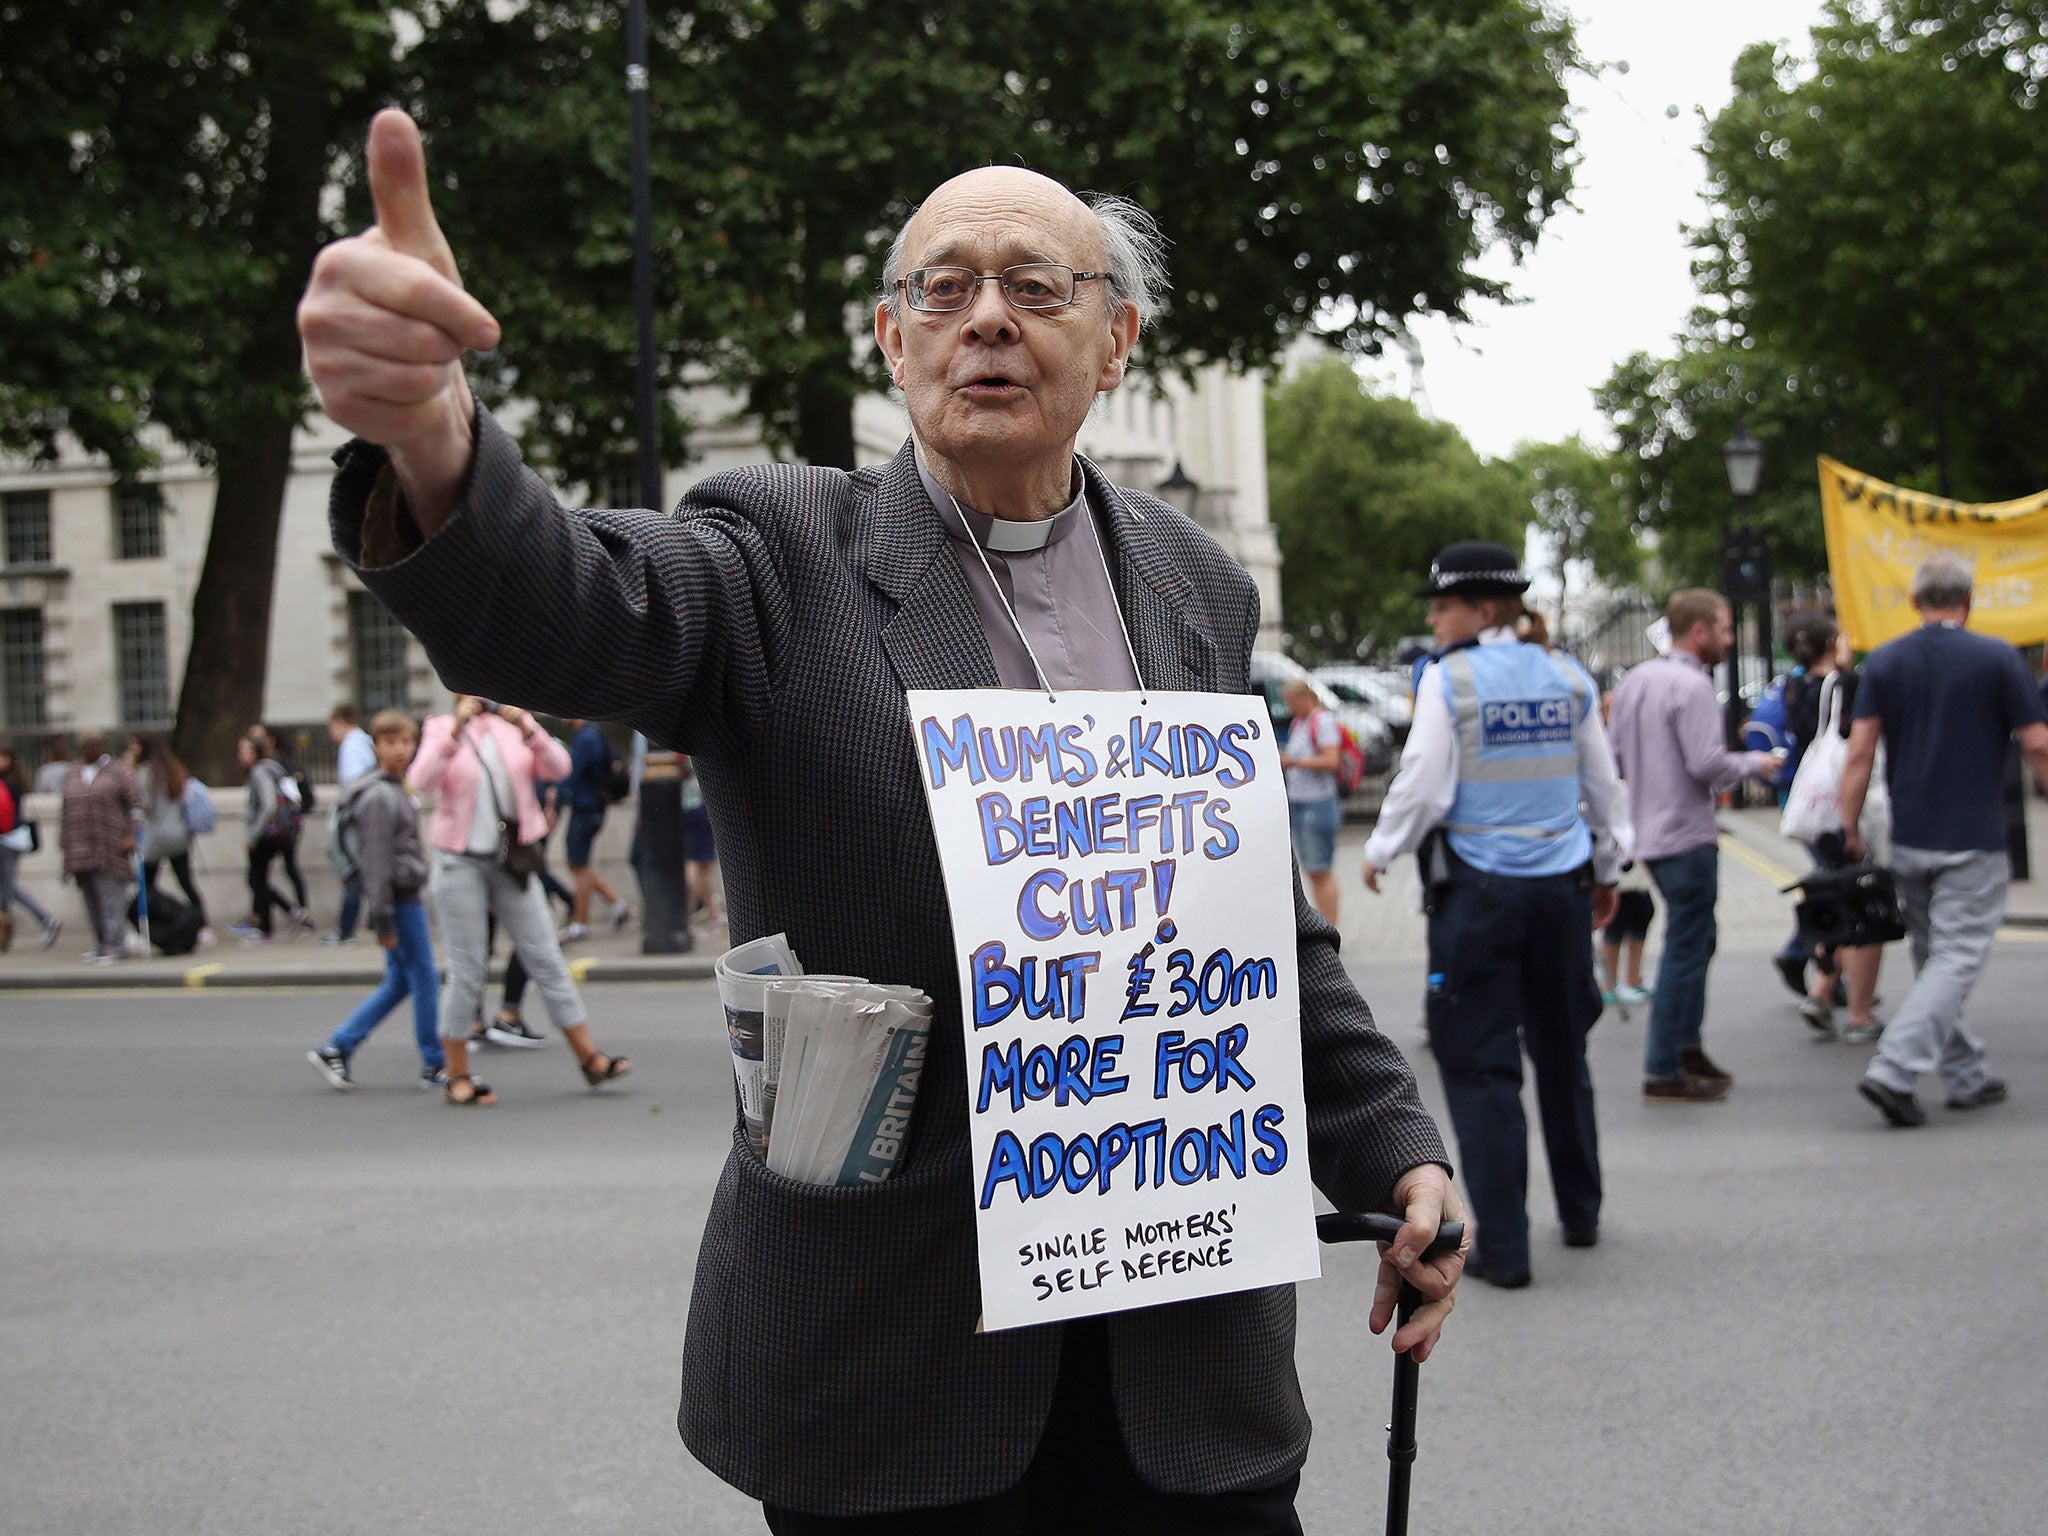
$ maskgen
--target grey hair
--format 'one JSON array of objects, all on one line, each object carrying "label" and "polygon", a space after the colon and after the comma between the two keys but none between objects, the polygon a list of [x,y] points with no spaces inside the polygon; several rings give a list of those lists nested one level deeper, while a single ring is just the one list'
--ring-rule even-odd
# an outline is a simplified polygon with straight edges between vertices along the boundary
[{"label": "grey hair", "polygon": [[[1167,241],[1153,217],[1134,200],[1113,194],[1080,193],[1081,200],[1096,215],[1105,248],[1113,315],[1120,317],[1125,309],[1135,310],[1141,332],[1158,317],[1169,285],[1165,255]],[[902,276],[908,230],[919,209],[913,207],[897,231],[889,247],[882,269],[883,299],[900,318],[900,293],[896,284]]]},{"label": "grey hair", "polygon": [[1938,610],[1953,610],[1967,605],[1972,595],[1973,571],[1969,563],[1954,554],[1938,553],[1922,561],[1915,571],[1910,588],[1911,599],[1917,607]]}]

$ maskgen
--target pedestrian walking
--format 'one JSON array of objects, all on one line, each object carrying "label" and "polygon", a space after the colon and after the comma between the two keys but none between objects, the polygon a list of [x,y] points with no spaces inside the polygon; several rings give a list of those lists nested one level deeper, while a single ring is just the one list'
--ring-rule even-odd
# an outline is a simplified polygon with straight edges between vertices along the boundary
[{"label": "pedestrian walking", "polygon": [[682,773],[681,792],[683,815],[682,826],[686,889],[690,912],[688,920],[693,931],[707,934],[726,927],[713,827],[700,782],[687,755],[678,754],[678,765]]},{"label": "pedestrian walking", "polygon": [[62,791],[61,838],[65,876],[77,884],[96,937],[95,947],[83,957],[88,963],[109,964],[127,957],[129,930],[125,914],[134,878],[133,861],[144,808],[139,785],[126,763],[108,754],[102,733],[90,731],[79,734],[79,758],[69,768]]},{"label": "pedestrian walking", "polygon": [[1732,612],[1723,596],[1703,588],[1674,593],[1665,610],[1671,639],[1669,652],[1629,670],[1614,693],[1612,744],[1627,789],[1635,857],[1645,861],[1666,908],[1666,931],[1646,1036],[1644,1098],[1650,1103],[1696,1103],[1723,1100],[1735,1081],[1703,1047],[1707,973],[1717,943],[1718,853],[1717,794],[1748,778],[1775,772],[1780,760],[1768,752],[1728,751],[1710,669],[1721,663],[1733,638]]},{"label": "pedestrian walking", "polygon": [[282,736],[259,722],[251,726],[248,733],[257,742],[262,756],[273,759],[279,771],[277,787],[291,802],[296,812],[288,839],[277,851],[276,857],[292,889],[295,931],[309,931],[312,925],[308,889],[298,862],[298,851],[305,820],[317,808],[317,796],[311,779],[300,764],[286,749]]},{"label": "pedestrian walking", "polygon": [[570,768],[560,790],[567,807],[566,860],[572,877],[574,904],[570,921],[559,933],[563,943],[579,941],[588,935],[589,909],[594,896],[602,895],[610,904],[610,925],[617,930],[630,921],[631,908],[593,864],[593,847],[606,818],[613,753],[599,726],[586,719],[570,719]]},{"label": "pedestrian walking", "polygon": [[[1247,692],[1258,596],[1251,578],[1195,522],[1154,496],[1115,486],[1074,449],[1096,396],[1116,388],[1163,279],[1158,231],[1134,204],[1083,201],[1054,181],[1008,165],[972,170],[936,189],[887,250],[874,328],[915,430],[892,462],[855,470],[785,464],[710,476],[671,512],[567,512],[521,462],[512,436],[471,396],[458,361],[464,346],[495,344],[497,324],[454,280],[453,258],[433,221],[417,130],[390,110],[374,123],[368,160],[381,228],[323,251],[300,314],[310,368],[330,417],[361,436],[342,451],[331,506],[337,549],[452,678],[561,710],[622,720],[691,755],[720,833],[736,939],[782,933],[808,966],[920,988],[937,1010],[901,1172],[867,1189],[811,1189],[771,1172],[740,1132],[707,1219],[687,1331],[680,1426],[687,1446],[789,1534],[883,1529],[1069,1531],[1088,1523],[1074,1505],[1108,1498],[1129,1530],[1289,1530],[1309,1429],[1295,1374],[1292,1288],[1262,1288],[1008,1332],[982,1329],[957,961],[939,854],[906,723],[906,689],[966,687]],[[1458,1206],[1444,1150],[1398,1050],[1378,1032],[1336,954],[1336,936],[1293,888],[1307,1123],[1323,1190],[1340,1209],[1403,1211],[1400,1233],[1386,1248],[1370,1326],[1388,1328],[1403,1276],[1426,1298],[1391,1342],[1423,1359],[1439,1339],[1462,1264],[1420,1256]],[[428,335],[445,364],[394,364],[414,384],[400,405],[371,392],[394,351]]]},{"label": "pedestrian walking", "polygon": [[54,734],[46,737],[44,759],[34,778],[33,788],[36,794],[60,795],[73,764],[71,756],[71,746],[67,737],[61,734]]},{"label": "pedestrian walking", "polygon": [[375,767],[350,779],[337,793],[337,822],[352,828],[348,885],[361,902],[365,922],[386,953],[384,978],[325,1042],[308,1053],[309,1059],[335,1089],[355,1088],[352,1060],[365,1039],[404,999],[411,997],[421,1080],[433,1087],[446,1083],[446,1055],[439,1038],[437,966],[423,896],[430,875],[415,803],[403,777],[417,748],[417,729],[410,715],[386,709],[371,721]]},{"label": "pedestrian walking", "polygon": [[1340,897],[1333,869],[1336,842],[1342,826],[1342,802],[1336,777],[1341,758],[1341,730],[1333,715],[1323,707],[1309,684],[1297,676],[1286,683],[1282,697],[1293,719],[1280,758],[1286,779],[1291,833],[1296,863],[1302,876],[1308,881],[1312,900],[1325,920],[1335,926],[1339,919]]},{"label": "pedestrian walking", "polygon": [[438,796],[430,827],[432,886],[447,955],[448,979],[438,1007],[448,1075],[444,1093],[449,1104],[466,1107],[495,1103],[493,1090],[470,1076],[468,1051],[470,1024],[480,1011],[489,959],[487,913],[503,925],[533,976],[556,1026],[568,1039],[586,1083],[594,1088],[627,1074],[631,1063],[594,1047],[583,1002],[561,953],[541,887],[532,877],[545,824],[534,788],[535,776],[560,777],[568,772],[569,754],[523,710],[460,694],[453,714],[431,716],[422,729],[421,747],[407,775],[411,788]]},{"label": "pedestrian walking", "polygon": [[1472,540],[1440,551],[1422,593],[1438,654],[1420,675],[1409,739],[1365,852],[1363,883],[1375,894],[1394,859],[1421,849],[1429,938],[1425,1023],[1451,1115],[1479,1235],[1467,1270],[1499,1287],[1524,1287],[1532,1275],[1527,1211],[1528,1129],[1521,1098],[1525,1049],[1533,1071],[1551,1182],[1567,1246],[1591,1247],[1597,1240],[1602,1194],[1593,1093],[1584,1042],[1602,1007],[1593,965],[1593,929],[1614,917],[1623,795],[1599,716],[1598,689],[1577,662],[1519,637],[1529,579],[1507,546]]},{"label": "pedestrian walking", "polygon": [[14,904],[18,904],[39,923],[42,948],[50,948],[61,934],[61,922],[19,884],[19,860],[37,847],[31,824],[27,821],[24,806],[26,791],[15,749],[10,742],[0,738],[0,952],[10,948],[15,935]]},{"label": "pedestrian walking", "polygon": [[238,741],[237,758],[246,778],[245,839],[248,884],[252,901],[252,916],[229,927],[244,943],[265,944],[277,938],[274,914],[281,909],[285,913],[284,936],[289,939],[310,928],[312,921],[304,903],[303,882],[295,884],[296,903],[277,892],[269,879],[272,865],[282,859],[291,872],[291,854],[301,830],[300,796],[290,774],[271,753],[271,737],[250,732]]},{"label": "pedestrian walking", "polygon": [[[1822,685],[1835,668],[1834,649],[1838,631],[1833,620],[1826,615],[1810,613],[1795,617],[1786,627],[1786,647],[1794,665],[1783,681],[1781,697],[1787,758],[1777,778],[1782,790],[1789,790],[1807,753],[1820,733],[1820,696]],[[1787,988],[1802,999],[1809,995],[1806,971],[1813,958],[1810,946],[1796,926],[1772,961]],[[1752,739],[1755,717],[1745,735],[1745,747],[1777,745]],[[1836,978],[1831,972],[1828,984],[1831,999]]]},{"label": "pedestrian walking", "polygon": [[145,812],[143,850],[143,894],[148,907],[158,907],[158,875],[163,866],[168,863],[188,904],[193,908],[199,922],[198,944],[212,944],[216,939],[209,926],[205,904],[193,876],[191,861],[192,831],[187,817],[185,797],[190,774],[159,734],[142,733],[133,738],[126,756],[141,788]]},{"label": "pedestrian walking", "polygon": [[[341,790],[362,775],[377,770],[377,760],[372,735],[361,727],[356,706],[345,702],[332,709],[327,728],[336,751],[337,806],[328,819],[328,857],[339,879],[342,874],[335,837]],[[336,928],[320,940],[324,946],[338,946],[352,943],[359,922],[361,897],[342,879],[343,892]]]},{"label": "pedestrian walking", "polygon": [[1891,868],[1904,904],[1915,972],[1914,985],[1885,1028],[1858,1090],[1896,1127],[1916,1126],[1926,1119],[1915,1090],[1921,1074],[1937,1074],[1949,1109],[1973,1109],[2005,1101],[2007,1084],[1987,1071],[1985,1047],[1964,1026],[1965,1007],[2002,919],[2010,873],[2000,792],[2010,741],[2015,734],[2036,779],[2048,790],[2048,716],[2020,654],[2007,642],[1966,631],[1974,594],[1971,567],[1952,555],[1937,554],[1917,567],[1909,594],[1921,621],[1918,629],[1878,647],[1865,661],[1855,704],[1840,798],[1846,854],[1857,862],[1869,851],[1859,823],[1880,741],[1885,748],[1892,817]]}]

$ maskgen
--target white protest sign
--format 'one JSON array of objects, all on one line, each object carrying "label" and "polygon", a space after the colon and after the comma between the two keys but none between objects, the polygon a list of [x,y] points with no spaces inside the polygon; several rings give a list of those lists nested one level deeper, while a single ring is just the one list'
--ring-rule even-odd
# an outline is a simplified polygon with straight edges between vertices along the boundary
[{"label": "white protest sign", "polygon": [[1287,801],[1270,721],[1258,697],[1199,693],[965,690],[909,692],[910,719],[944,869],[960,965],[984,1326],[995,1330],[1289,1282],[1319,1274],[1306,1143]]}]

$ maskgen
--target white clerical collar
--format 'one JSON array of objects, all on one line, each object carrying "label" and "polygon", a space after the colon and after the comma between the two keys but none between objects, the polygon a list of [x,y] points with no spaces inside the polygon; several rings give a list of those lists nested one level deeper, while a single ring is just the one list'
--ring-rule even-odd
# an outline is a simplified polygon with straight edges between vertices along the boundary
[{"label": "white clerical collar", "polygon": [[[949,537],[965,543],[970,534],[987,552],[1006,555],[1037,552],[1066,537],[1082,520],[1072,514],[1086,504],[1085,481],[1077,461],[1072,467],[1070,484],[1075,495],[1066,508],[1048,518],[1026,522],[995,517],[981,512],[951,497],[935,480],[923,461],[921,451],[914,450],[917,466],[928,497]],[[943,515],[957,506],[960,518]]]}]

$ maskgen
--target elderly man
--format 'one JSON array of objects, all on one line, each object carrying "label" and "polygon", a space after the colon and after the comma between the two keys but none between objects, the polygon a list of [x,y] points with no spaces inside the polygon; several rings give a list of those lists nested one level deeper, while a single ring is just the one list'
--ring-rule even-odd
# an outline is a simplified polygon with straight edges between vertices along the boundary
[{"label": "elderly man", "polygon": [[[1247,691],[1255,587],[1196,525],[1154,499],[1111,486],[1074,449],[1092,400],[1117,386],[1160,283],[1156,233],[1130,204],[1086,204],[1048,179],[1007,167],[970,172],[937,189],[889,255],[874,334],[912,419],[912,439],[890,464],[851,473],[786,464],[719,475],[694,487],[676,512],[566,512],[523,464],[502,426],[473,403],[458,363],[464,349],[495,344],[496,322],[462,288],[431,211],[415,129],[392,111],[373,123],[369,159],[379,227],[322,253],[300,315],[310,367],[330,415],[363,439],[342,450],[332,503],[336,547],[415,632],[449,683],[564,715],[624,719],[693,758],[725,858],[734,939],[783,931],[810,968],[916,985],[934,998],[937,1025],[907,1148],[895,1177],[864,1189],[813,1188],[773,1174],[738,1133],[703,1234],[685,1351],[680,1430],[694,1454],[765,1506],[773,1531],[1009,1531],[1288,1531],[1309,1430],[1293,1368],[1294,1296],[1289,1286],[1211,1297],[1064,1325],[981,1332],[964,1046],[948,905],[904,706],[906,689],[1017,686]],[[1454,1202],[1441,1143],[1398,1053],[1378,1034],[1297,884],[1295,903],[1312,1171],[1339,1205],[1401,1210],[1407,1223],[1383,1264],[1371,1325],[1386,1327],[1400,1276],[1430,1298],[1392,1342],[1427,1354],[1446,1317],[1462,1259],[1417,1257]]]},{"label": "elderly man", "polygon": [[1918,567],[1909,592],[1921,626],[1873,651],[1861,672],[1839,802],[1848,854],[1859,861],[1865,854],[1859,825],[1880,737],[1885,742],[1894,831],[1890,863],[1903,896],[1916,974],[1912,989],[1890,1023],[1858,1089],[1894,1127],[1918,1126],[1926,1118],[1914,1092],[1920,1073],[1938,1073],[1949,1109],[1975,1109],[2005,1100],[2006,1084],[1986,1071],[1984,1048],[1963,1026],[1964,1008],[2000,924],[2010,875],[2001,792],[2009,741],[2015,733],[2036,777],[2048,788],[2048,720],[2025,664],[2011,643],[1966,631],[1974,587],[1970,568],[1951,555],[1935,555]]}]

